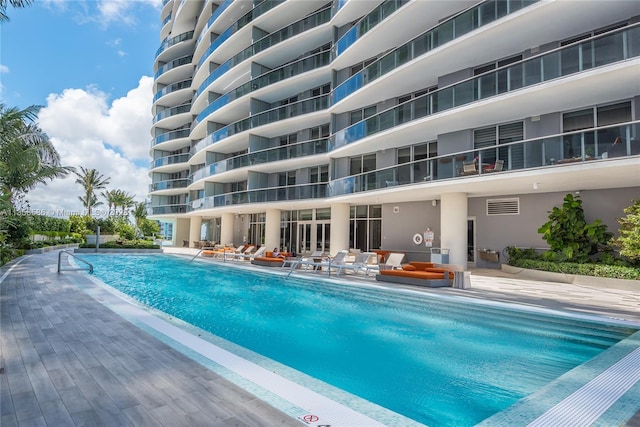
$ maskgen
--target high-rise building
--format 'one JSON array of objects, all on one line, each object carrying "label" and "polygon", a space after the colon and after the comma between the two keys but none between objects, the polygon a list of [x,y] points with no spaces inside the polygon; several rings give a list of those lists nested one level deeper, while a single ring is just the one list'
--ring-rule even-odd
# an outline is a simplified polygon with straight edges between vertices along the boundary
[{"label": "high-rise building", "polygon": [[624,208],[640,195],[640,1],[486,0],[366,0],[263,0],[165,0],[161,12],[161,42],[155,58],[150,205],[150,217],[173,224],[174,245],[206,240],[237,245],[245,242],[306,252],[319,249],[334,253],[346,248],[401,250],[411,259],[428,259],[432,248],[448,249],[450,263],[488,267],[495,266],[496,256],[484,257],[488,248],[500,253],[506,246],[546,247],[537,230],[568,193],[578,193],[590,223],[599,218],[615,232]]}]

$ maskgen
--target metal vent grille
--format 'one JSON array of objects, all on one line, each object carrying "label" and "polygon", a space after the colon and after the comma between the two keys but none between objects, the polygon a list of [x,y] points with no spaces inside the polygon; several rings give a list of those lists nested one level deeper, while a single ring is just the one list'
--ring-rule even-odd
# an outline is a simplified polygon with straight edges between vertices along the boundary
[{"label": "metal vent grille", "polygon": [[511,199],[491,199],[487,200],[486,204],[486,208],[487,216],[502,215],[519,215],[519,198],[513,198]]}]

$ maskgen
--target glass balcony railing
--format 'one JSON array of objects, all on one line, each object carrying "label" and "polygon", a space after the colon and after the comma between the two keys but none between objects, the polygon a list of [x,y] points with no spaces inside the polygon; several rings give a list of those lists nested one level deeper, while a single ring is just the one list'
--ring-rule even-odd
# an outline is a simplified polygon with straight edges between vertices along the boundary
[{"label": "glass balcony railing", "polygon": [[337,42],[335,47],[336,57],[340,55],[361,37],[400,8],[409,2],[409,0],[386,0],[360,20],[341,37]]},{"label": "glass balcony railing", "polygon": [[190,134],[190,129],[181,129],[173,131],[166,132],[156,136],[153,141],[154,146],[161,143],[176,139],[184,138],[188,138]]},{"label": "glass balcony railing", "polygon": [[162,21],[161,26],[162,27],[168,23],[171,19],[172,17],[171,13],[169,13],[166,18]]},{"label": "glass balcony railing", "polygon": [[249,24],[255,19],[266,12],[283,3],[286,0],[264,0],[264,1],[248,12],[239,19],[233,24],[216,37],[202,57],[198,64],[197,69],[204,63],[211,53],[212,53],[234,34]]},{"label": "glass balcony railing", "polygon": [[208,32],[208,31],[213,24],[226,9],[232,4],[233,0],[226,0],[221,4],[220,4],[212,14],[212,16],[208,19],[207,23],[197,38],[196,45],[199,45],[203,38]]},{"label": "glass balcony railing", "polygon": [[509,143],[425,159],[337,179],[329,183],[328,197],[340,196],[359,192],[377,190],[400,185],[408,185],[455,178],[464,179],[475,176],[484,176],[505,171],[513,171],[540,168],[553,168],[599,160],[604,161],[611,159],[640,155],[640,121],[627,123]]},{"label": "glass balcony railing", "polygon": [[172,0],[163,0],[162,3],[162,7],[163,7],[170,1]]},{"label": "glass balcony railing", "polygon": [[179,154],[177,155],[173,155],[160,158],[151,161],[148,169],[152,169],[164,166],[175,164],[186,163],[189,161],[190,155],[188,154]]},{"label": "glass balcony railing", "polygon": [[169,85],[160,90],[154,95],[153,102],[155,102],[162,97],[170,93],[180,90],[187,89],[191,88],[192,79],[186,80]]},{"label": "glass balcony railing", "polygon": [[193,210],[200,209],[207,209],[226,206],[253,203],[275,202],[282,201],[301,200],[325,198],[327,194],[327,183],[316,183],[293,186],[274,187],[259,189],[234,192],[207,197],[193,201],[191,205]]},{"label": "glass balcony railing", "polygon": [[[234,100],[246,95],[254,91],[318,68],[329,65],[331,59],[329,50],[307,57],[268,72],[244,84],[221,96],[208,105],[196,118],[195,125],[211,114]],[[207,86],[205,81],[196,94],[196,98]]]},{"label": "glass balcony railing", "polygon": [[164,51],[170,47],[175,45],[181,42],[191,40],[193,37],[193,31],[188,31],[177,36],[170,38],[165,39],[161,44],[155,55],[156,58]]},{"label": "glass balcony railing", "polygon": [[149,192],[161,190],[174,189],[185,188],[192,183],[190,179],[174,179],[172,180],[159,181],[149,185]]},{"label": "glass balcony railing", "polygon": [[166,109],[157,114],[154,118],[153,121],[154,124],[159,121],[165,118],[180,114],[189,113],[191,109],[191,103],[190,103]]},{"label": "glass balcony railing", "polygon": [[[406,63],[415,59],[461,36],[530,5],[540,0],[492,0],[483,2],[452,17],[389,53],[371,64],[336,87],[333,96],[333,103],[335,104],[366,85]],[[338,54],[358,39],[356,35],[359,31],[356,26],[349,31],[356,33],[351,35],[347,33],[343,38],[348,37],[343,43],[344,49],[340,44],[342,39],[338,41]]]},{"label": "glass balcony railing", "polygon": [[196,153],[208,146],[228,137],[257,127],[302,115],[324,110],[328,109],[329,95],[322,95],[317,97],[278,107],[265,111],[254,114],[246,118],[228,125],[211,133],[197,143],[192,149],[192,153]]},{"label": "glass balcony railing", "polygon": [[[205,88],[236,65],[269,48],[277,44],[323,24],[330,22],[331,16],[331,8],[327,7],[288,26],[266,36],[256,42],[243,50],[212,71],[200,88]],[[199,64],[198,69],[203,63],[201,59],[201,64]]]},{"label": "glass balcony railing", "polygon": [[340,147],[393,127],[477,101],[556,79],[640,56],[640,23],[620,29],[582,41],[515,63],[494,70],[424,95],[377,114],[339,131],[334,134],[334,148]]},{"label": "glass balcony railing", "polygon": [[170,70],[178,67],[184,65],[190,64],[193,58],[193,55],[189,55],[182,57],[169,62],[160,67],[156,72],[153,79],[157,80],[161,75]]},{"label": "glass balcony railing", "polygon": [[153,215],[172,214],[177,214],[186,213],[189,209],[189,205],[183,204],[174,204],[176,205],[151,206],[149,210],[150,210],[149,214]]},{"label": "glass balcony railing", "polygon": [[204,167],[197,171],[191,176],[192,182],[227,171],[249,166],[290,159],[327,153],[329,149],[329,140],[325,138],[314,140],[306,141],[284,146],[280,146],[257,151],[237,156],[214,163]]}]

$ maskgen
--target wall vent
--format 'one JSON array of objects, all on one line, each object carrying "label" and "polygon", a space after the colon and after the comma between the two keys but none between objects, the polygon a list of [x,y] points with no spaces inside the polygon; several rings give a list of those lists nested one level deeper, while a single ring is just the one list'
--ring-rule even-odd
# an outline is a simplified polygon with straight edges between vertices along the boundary
[{"label": "wall vent", "polygon": [[512,198],[508,199],[488,199],[486,202],[486,208],[487,216],[504,215],[519,215],[519,198]]}]

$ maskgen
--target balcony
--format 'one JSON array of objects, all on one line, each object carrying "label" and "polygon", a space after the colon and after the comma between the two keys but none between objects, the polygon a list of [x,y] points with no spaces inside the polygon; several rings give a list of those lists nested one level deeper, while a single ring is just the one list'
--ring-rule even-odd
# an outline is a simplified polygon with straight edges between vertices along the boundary
[{"label": "balcony", "polygon": [[156,59],[167,49],[179,43],[193,39],[193,31],[189,31],[176,36],[169,39],[165,39],[161,44],[155,55]]},{"label": "balcony", "polygon": [[327,194],[327,183],[316,183],[293,186],[273,187],[260,189],[241,191],[222,194],[213,196],[209,196],[202,199],[194,200],[191,205],[193,210],[204,209],[209,209],[227,206],[236,205],[259,203],[302,200],[325,198]]},{"label": "balcony", "polygon": [[157,92],[154,96],[153,101],[154,103],[162,97],[171,93],[191,88],[192,79],[188,79],[180,82],[175,83],[165,87]]},{"label": "balcony", "polygon": [[[288,26],[281,29],[264,37],[243,50],[216,68],[205,80],[198,89],[199,94],[208,86],[232,68],[260,52],[264,51],[279,43],[292,38],[304,32],[330,22],[331,16],[331,8],[327,7]],[[207,56],[203,56],[196,70],[199,70]]]},{"label": "balcony", "polygon": [[177,139],[188,138],[190,134],[190,129],[182,129],[163,133],[155,137],[152,142],[153,146],[166,142]]},{"label": "balcony", "polygon": [[163,110],[155,116],[153,120],[153,124],[155,124],[163,119],[167,118],[181,114],[190,113],[191,107],[191,103],[187,103],[189,104],[185,104]]},{"label": "balcony", "polygon": [[203,38],[207,33],[213,24],[224,11],[232,4],[233,0],[225,0],[222,4],[218,6],[209,19],[206,25],[201,32],[198,37],[196,42],[196,46],[199,45]]},{"label": "balcony", "polygon": [[173,180],[168,180],[155,182],[149,185],[149,192],[153,192],[161,190],[181,189],[187,187],[191,183],[190,179],[171,179]]},{"label": "balcony", "polygon": [[[399,47],[352,76],[336,87],[333,94],[333,103],[335,104],[375,80],[409,62],[472,31],[482,27],[534,3],[539,0],[509,0],[500,3],[492,2],[484,2],[452,17],[407,43]],[[359,33],[358,26],[355,26],[338,41],[337,48],[338,56],[342,52],[351,44],[357,40],[351,32]],[[341,42],[346,36],[350,37],[343,42],[341,48]]]},{"label": "balcony", "polygon": [[190,210],[190,206],[186,204],[176,204],[172,205],[156,206],[151,206],[148,210],[148,215],[157,215],[176,214],[180,214],[185,213]]},{"label": "balcony", "polygon": [[[197,117],[194,123],[194,126],[211,114],[236,99],[268,86],[319,68],[329,65],[331,59],[329,50],[307,57],[268,72],[242,85],[219,97],[206,107]],[[209,84],[205,81],[198,90],[196,94],[196,98]]]},{"label": "balcony", "polygon": [[154,75],[154,79],[157,80],[160,76],[169,71],[180,66],[185,65],[190,65],[194,55],[188,55],[183,57],[182,57],[169,62],[158,68],[158,69]]},{"label": "balcony", "polygon": [[244,154],[220,161],[207,166],[197,171],[191,177],[193,183],[204,178],[232,170],[244,167],[284,160],[327,153],[329,148],[329,139],[317,139],[284,146],[280,146]]},{"label": "balcony", "polygon": [[[543,168],[548,169],[579,165],[596,161],[610,161],[611,159],[640,156],[640,121],[636,121],[617,125],[520,141],[430,158],[336,179],[329,183],[328,197],[333,197],[400,186],[455,179],[471,179],[475,177],[490,176],[501,173]],[[500,164],[501,168],[495,168],[496,164]]]},{"label": "balcony", "polygon": [[337,42],[335,46],[336,57],[342,54],[349,47],[357,41],[361,37],[382,21],[391,15],[403,6],[409,2],[409,0],[386,0],[363,18],[344,34]]},{"label": "balcony", "polygon": [[151,161],[149,165],[149,169],[153,169],[171,165],[186,163],[189,161],[190,155],[188,154],[180,154],[176,155],[173,155],[160,158]]},{"label": "balcony", "polygon": [[221,140],[233,135],[261,126],[302,115],[324,110],[328,109],[329,95],[322,95],[314,98],[308,99],[255,114],[242,120],[230,124],[208,135],[197,143],[192,150],[192,154],[198,153],[205,148]]},{"label": "balcony", "polygon": [[474,102],[516,91],[525,88],[612,64],[640,56],[640,25],[636,24],[563,47],[550,52],[505,66],[424,95],[377,114],[335,133],[333,149],[349,144],[385,130]]}]

